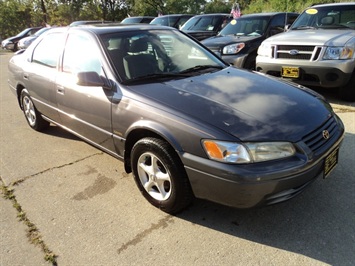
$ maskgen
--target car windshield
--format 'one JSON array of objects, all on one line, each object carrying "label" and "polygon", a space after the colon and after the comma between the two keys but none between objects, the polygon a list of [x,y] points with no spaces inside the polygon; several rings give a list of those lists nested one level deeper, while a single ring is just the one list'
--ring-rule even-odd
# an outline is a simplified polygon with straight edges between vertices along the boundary
[{"label": "car windshield", "polygon": [[22,31],[18,34],[15,36],[23,36],[27,34],[28,31],[29,33],[30,29],[26,28],[28,29],[26,29]]},{"label": "car windshield", "polygon": [[348,28],[355,29],[355,5],[335,5],[333,6],[315,7],[309,8],[302,13],[297,19],[292,26],[290,30],[300,30],[312,28],[335,29],[350,29]]},{"label": "car windshield", "polygon": [[222,31],[217,35],[220,36],[225,36],[229,35],[242,36],[254,36],[263,35],[267,27],[268,21],[271,19],[268,17],[263,17],[245,18],[241,17],[237,19],[233,19],[229,24],[224,27]]},{"label": "car windshield", "polygon": [[39,36],[45,32],[46,31],[50,29],[50,27],[47,27],[43,28],[36,32],[34,35],[38,37]]},{"label": "car windshield", "polygon": [[224,18],[221,16],[195,16],[190,19],[182,26],[181,30],[184,31],[214,31],[216,26],[217,28],[219,24],[219,22]]},{"label": "car windshield", "polygon": [[227,66],[224,63],[210,52],[197,43],[178,31],[166,30],[149,30],[141,31],[120,32],[112,33],[101,36],[102,42],[113,65],[123,82],[136,81],[153,81],[170,79],[185,78],[189,76],[199,75],[208,72],[214,72]]},{"label": "car windshield", "polygon": [[176,17],[169,16],[165,17],[158,17],[151,21],[150,24],[162,25],[167,26],[173,26],[179,18],[180,17]]}]

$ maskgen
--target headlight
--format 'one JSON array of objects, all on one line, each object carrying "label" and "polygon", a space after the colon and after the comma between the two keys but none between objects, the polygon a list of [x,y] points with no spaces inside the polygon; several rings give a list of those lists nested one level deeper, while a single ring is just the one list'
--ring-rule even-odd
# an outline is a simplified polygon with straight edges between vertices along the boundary
[{"label": "headlight", "polygon": [[292,156],[294,155],[296,151],[294,146],[292,143],[286,142],[262,142],[260,143],[248,143],[246,144],[255,162],[267,161],[271,160],[280,159]]},{"label": "headlight", "polygon": [[236,54],[242,50],[245,46],[245,43],[234,43],[236,44],[232,44],[224,47],[223,50],[223,54]]},{"label": "headlight", "polygon": [[230,142],[211,140],[203,140],[203,146],[206,152],[210,159],[222,162],[233,163],[247,163],[267,161],[272,160],[286,158],[294,155],[296,151],[292,143],[286,142],[271,142],[249,143],[245,143],[243,144]]},{"label": "headlight", "polygon": [[354,52],[354,48],[349,46],[344,46],[346,47],[329,47],[327,48],[323,57],[324,60],[336,60],[351,59],[353,56]]},{"label": "headlight", "polygon": [[2,43],[3,48],[4,47],[9,44],[12,44],[12,42],[7,40],[4,40]]},{"label": "headlight", "polygon": [[271,45],[266,43],[263,43],[259,46],[258,51],[258,55],[261,56],[270,57],[268,58],[272,57],[272,50]]}]

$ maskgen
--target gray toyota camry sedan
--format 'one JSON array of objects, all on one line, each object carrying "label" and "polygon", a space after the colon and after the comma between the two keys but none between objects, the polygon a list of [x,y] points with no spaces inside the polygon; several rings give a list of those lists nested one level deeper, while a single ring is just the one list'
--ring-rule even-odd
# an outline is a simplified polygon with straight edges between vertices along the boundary
[{"label": "gray toyota camry sedan", "polygon": [[60,126],[98,148],[123,161],[127,173],[132,172],[138,188],[150,203],[166,212],[174,214],[186,208],[195,197],[238,208],[248,208],[281,202],[296,196],[317,178],[327,178],[338,162],[339,148],[344,135],[344,126],[325,99],[310,89],[274,78],[229,66],[192,38],[173,28],[151,25],[123,25],[115,26],[94,25],[78,27],[54,28],[37,38],[26,51],[15,54],[9,62],[9,86],[15,95],[30,127],[38,131],[44,130],[52,124]]}]

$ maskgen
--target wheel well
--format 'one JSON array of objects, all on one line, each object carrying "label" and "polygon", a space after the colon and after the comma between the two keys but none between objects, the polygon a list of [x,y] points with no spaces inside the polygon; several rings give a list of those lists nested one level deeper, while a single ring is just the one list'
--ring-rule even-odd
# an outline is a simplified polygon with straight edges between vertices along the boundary
[{"label": "wheel well", "polygon": [[244,64],[244,68],[252,70],[255,70],[256,66],[255,67],[255,62],[257,54],[257,50],[254,51],[248,55],[246,59]]},{"label": "wheel well", "polygon": [[125,143],[124,160],[125,171],[128,173],[132,172],[131,165],[131,151],[135,143],[141,139],[147,137],[152,137],[163,140],[170,144],[171,145],[167,140],[160,135],[154,132],[147,129],[136,129],[129,133],[129,135],[128,135]]},{"label": "wheel well", "polygon": [[18,87],[16,89],[17,93],[17,97],[18,103],[21,109],[22,109],[22,106],[20,98],[22,90],[26,88],[22,85],[20,84],[16,86]]}]

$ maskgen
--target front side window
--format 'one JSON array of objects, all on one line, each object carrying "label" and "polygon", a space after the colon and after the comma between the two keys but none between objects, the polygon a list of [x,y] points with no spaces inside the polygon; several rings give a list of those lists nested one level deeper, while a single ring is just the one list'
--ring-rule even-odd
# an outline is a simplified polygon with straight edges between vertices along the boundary
[{"label": "front side window", "polygon": [[73,34],[69,34],[64,52],[63,61],[63,72],[69,73],[76,74],[80,72],[89,72],[93,71],[98,73],[100,76],[102,73],[102,69],[97,45],[91,38],[90,36],[82,35],[75,33],[71,33]]},{"label": "front side window", "polygon": [[56,68],[59,58],[59,54],[61,50],[64,36],[64,33],[60,33],[59,32],[55,33],[51,33],[49,34],[38,44],[34,50],[32,57],[32,63],[36,63],[52,68]]}]

